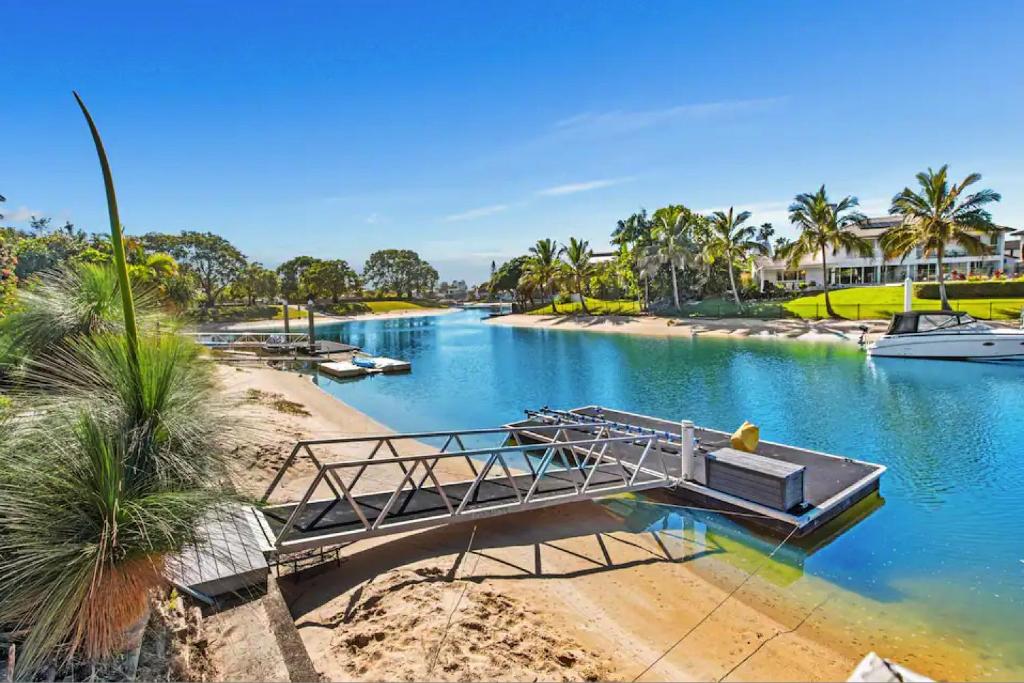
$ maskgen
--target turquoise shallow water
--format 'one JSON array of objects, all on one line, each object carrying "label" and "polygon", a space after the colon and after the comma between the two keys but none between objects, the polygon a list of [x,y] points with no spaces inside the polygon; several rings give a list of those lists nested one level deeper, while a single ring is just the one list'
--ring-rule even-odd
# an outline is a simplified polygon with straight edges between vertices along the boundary
[{"label": "turquoise shallow water", "polygon": [[[870,360],[853,345],[813,344],[771,339],[670,339],[501,327],[482,324],[479,313],[467,312],[443,316],[355,322],[319,327],[317,336],[355,344],[369,351],[412,361],[413,373],[342,382],[321,378],[321,387],[398,431],[493,426],[519,418],[526,407],[571,407],[593,403],[675,419],[686,417],[706,426],[732,430],[746,418],[760,426],[762,438],[884,463],[890,468],[882,482],[883,505],[831,543],[806,557],[796,549],[790,554],[800,570],[882,602],[903,604],[930,615],[943,628],[982,640],[999,637],[999,659],[1013,669],[1024,670],[1024,634],[1024,368],[934,361]],[[658,505],[639,505],[630,510],[638,524],[654,528],[681,526],[686,515]],[[767,552],[771,544],[719,519],[726,531]]]}]

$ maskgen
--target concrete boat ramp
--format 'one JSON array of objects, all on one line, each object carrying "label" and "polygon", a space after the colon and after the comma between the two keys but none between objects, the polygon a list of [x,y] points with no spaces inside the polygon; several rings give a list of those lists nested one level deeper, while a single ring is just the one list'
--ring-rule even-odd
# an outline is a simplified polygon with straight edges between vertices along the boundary
[{"label": "concrete boat ramp", "polygon": [[[595,406],[567,410],[531,409],[522,420],[491,429],[457,430],[306,440],[297,443],[263,496],[261,506],[244,508],[247,514],[213,522],[197,552],[183,553],[175,579],[201,593],[237,589],[239,584],[265,577],[271,563],[299,553],[374,537],[585,500],[644,491],[672,503],[718,513],[790,539],[805,537],[799,544],[813,552],[880,505],[877,493],[884,465],[763,441],[752,454],[731,450],[727,433],[669,420]],[[280,500],[281,481],[302,458],[312,463],[315,474],[300,497]],[[816,533],[827,540],[814,541]]]}]

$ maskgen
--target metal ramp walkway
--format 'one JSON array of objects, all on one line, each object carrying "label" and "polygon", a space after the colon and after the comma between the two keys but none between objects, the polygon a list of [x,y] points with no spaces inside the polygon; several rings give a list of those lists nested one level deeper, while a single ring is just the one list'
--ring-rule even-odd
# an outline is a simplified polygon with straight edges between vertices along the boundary
[{"label": "metal ramp walkway", "polygon": [[[299,441],[262,497],[266,504],[291,468],[303,457],[313,463],[316,473],[300,500],[266,505],[261,509],[264,534],[278,553],[288,553],[372,537],[629,492],[675,486],[678,482],[680,453],[665,450],[665,435],[649,429],[625,436],[610,422],[536,414],[530,425],[471,430],[394,434]],[[349,455],[345,460],[323,461],[323,450],[342,449]]]}]

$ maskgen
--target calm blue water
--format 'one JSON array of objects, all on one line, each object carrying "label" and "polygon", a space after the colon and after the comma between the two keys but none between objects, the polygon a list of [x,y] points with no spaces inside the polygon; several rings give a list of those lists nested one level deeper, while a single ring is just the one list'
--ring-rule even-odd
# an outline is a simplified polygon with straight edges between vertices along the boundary
[{"label": "calm blue water", "polygon": [[[881,484],[885,504],[823,549],[795,560],[803,571],[880,601],[912,604],[964,632],[979,634],[1002,622],[1001,632],[1024,634],[1024,368],[947,362],[898,360],[870,361],[854,345],[812,344],[770,339],[662,339],[580,332],[516,329],[482,324],[478,311],[443,316],[358,322],[319,327],[318,336],[358,345],[370,352],[413,361],[413,373],[342,382],[321,378],[322,387],[396,430],[486,427],[517,419],[526,407],[571,407],[594,403],[673,419],[690,418],[702,425],[731,431],[747,418],[760,426],[762,438],[884,463],[889,469]],[[643,511],[650,527],[674,523],[656,508]],[[1024,652],[1017,648],[1006,657],[1024,663]],[[751,536],[750,543],[772,546]]]}]

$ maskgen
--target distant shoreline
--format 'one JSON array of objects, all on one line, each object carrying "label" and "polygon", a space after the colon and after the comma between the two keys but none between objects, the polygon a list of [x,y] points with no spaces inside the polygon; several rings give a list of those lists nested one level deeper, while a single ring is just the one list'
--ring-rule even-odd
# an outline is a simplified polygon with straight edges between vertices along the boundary
[{"label": "distant shoreline", "polygon": [[[314,317],[315,324],[326,324],[365,320],[373,320],[443,315],[452,313],[460,309],[452,308],[416,308],[382,313],[365,313],[345,316],[316,313]],[[284,330],[284,319],[262,319],[260,320],[228,322],[202,323],[193,326],[197,332],[206,332],[247,331],[270,328]],[[290,328],[296,332],[306,332],[307,317],[290,319]]]}]

